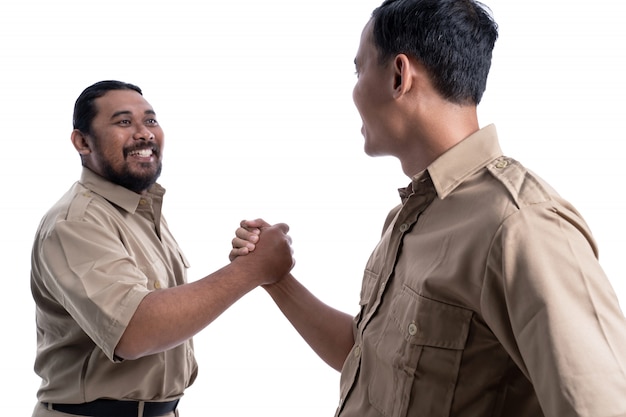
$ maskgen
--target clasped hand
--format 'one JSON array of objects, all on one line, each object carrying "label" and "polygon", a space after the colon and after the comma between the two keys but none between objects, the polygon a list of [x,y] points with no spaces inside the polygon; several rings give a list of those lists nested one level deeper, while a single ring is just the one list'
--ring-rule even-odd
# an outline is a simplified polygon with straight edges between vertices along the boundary
[{"label": "clasped hand", "polygon": [[229,255],[231,262],[241,257],[245,257],[247,261],[256,263],[257,272],[266,277],[262,285],[274,283],[288,274],[294,266],[293,250],[291,246],[292,240],[288,234],[289,226],[283,222],[272,225],[261,219],[254,220],[242,220],[235,232],[235,237],[232,241],[232,248]]}]

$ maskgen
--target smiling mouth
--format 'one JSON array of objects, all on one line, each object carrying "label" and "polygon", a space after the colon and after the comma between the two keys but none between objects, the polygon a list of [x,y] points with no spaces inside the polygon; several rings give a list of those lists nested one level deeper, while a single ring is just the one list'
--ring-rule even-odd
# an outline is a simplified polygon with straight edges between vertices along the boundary
[{"label": "smiling mouth", "polygon": [[147,157],[151,157],[153,154],[153,150],[151,149],[140,149],[138,150],[130,151],[127,156],[136,157],[143,157],[143,158]]}]

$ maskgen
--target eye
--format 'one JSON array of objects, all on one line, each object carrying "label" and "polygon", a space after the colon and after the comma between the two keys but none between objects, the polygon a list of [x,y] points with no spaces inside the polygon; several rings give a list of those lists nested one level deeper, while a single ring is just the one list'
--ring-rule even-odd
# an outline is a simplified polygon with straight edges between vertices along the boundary
[{"label": "eye", "polygon": [[117,123],[121,125],[130,125],[131,123],[131,121],[127,119],[122,119],[124,120],[119,120]]},{"label": "eye", "polygon": [[146,120],[146,124],[152,126],[158,126],[158,121],[156,119],[152,118]]}]

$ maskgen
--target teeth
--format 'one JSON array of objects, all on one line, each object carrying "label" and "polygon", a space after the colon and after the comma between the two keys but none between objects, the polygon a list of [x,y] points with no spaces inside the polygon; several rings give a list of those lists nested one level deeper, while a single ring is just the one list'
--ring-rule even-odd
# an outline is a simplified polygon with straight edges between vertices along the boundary
[{"label": "teeth", "polygon": [[141,149],[143,150],[138,150],[130,152],[131,157],[132,156],[145,157],[150,157],[152,154],[152,150],[150,149]]}]

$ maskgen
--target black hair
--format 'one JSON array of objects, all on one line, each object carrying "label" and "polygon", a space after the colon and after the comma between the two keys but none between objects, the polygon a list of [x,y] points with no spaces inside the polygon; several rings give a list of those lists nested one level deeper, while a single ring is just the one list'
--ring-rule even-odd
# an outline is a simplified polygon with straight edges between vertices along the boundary
[{"label": "black hair", "polygon": [[73,128],[87,134],[91,134],[91,124],[97,113],[94,101],[109,91],[116,90],[132,90],[137,92],[142,95],[142,91],[138,86],[128,83],[112,80],[104,80],[96,83],[86,88],[77,99],[75,103],[73,117]]},{"label": "black hair", "polygon": [[382,64],[401,52],[414,58],[424,65],[436,89],[445,99],[458,104],[478,104],[486,88],[487,78],[491,64],[492,53],[498,34],[498,27],[486,6],[474,0],[386,0],[372,12],[373,30],[373,41],[379,52]]}]

